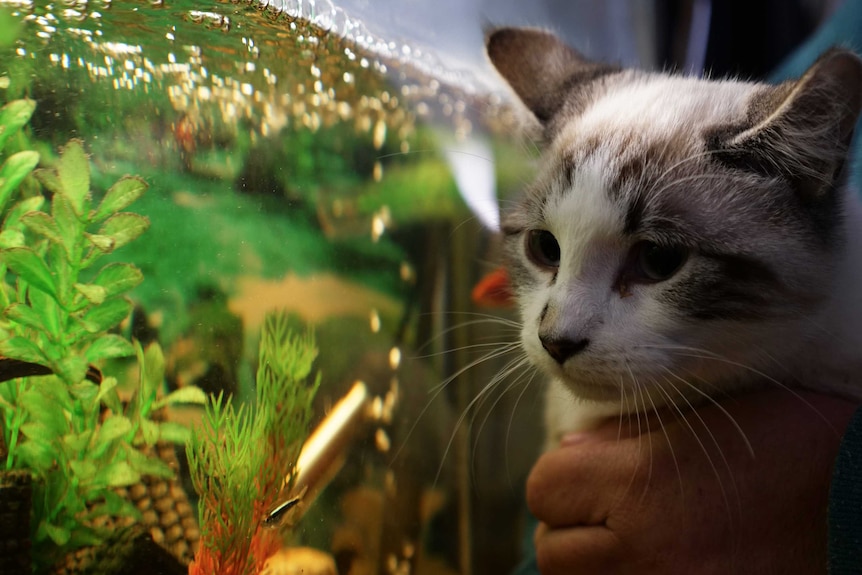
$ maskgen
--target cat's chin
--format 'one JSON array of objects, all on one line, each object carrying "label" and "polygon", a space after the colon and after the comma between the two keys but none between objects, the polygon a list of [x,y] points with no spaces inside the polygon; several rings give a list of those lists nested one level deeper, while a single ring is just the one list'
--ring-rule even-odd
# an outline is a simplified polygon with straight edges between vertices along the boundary
[{"label": "cat's chin", "polygon": [[599,376],[594,372],[571,373],[555,362],[548,359],[544,353],[532,357],[533,365],[546,375],[550,380],[554,381],[561,387],[566,389],[575,399],[589,402],[608,403],[619,403],[623,395],[619,386],[619,379],[614,376],[610,377]]},{"label": "cat's chin", "polygon": [[554,379],[571,393],[577,399],[589,402],[619,404],[622,394],[618,383],[614,383],[607,381],[600,381],[593,377],[574,378],[566,375],[555,374]]},{"label": "cat's chin", "polygon": [[589,400],[581,396],[576,395],[568,384],[553,377],[548,383],[547,398],[545,409],[546,439],[544,450],[548,451],[558,447],[561,440],[567,434],[588,431],[594,429],[609,418],[618,417],[627,410],[620,403],[619,392],[613,400]]}]

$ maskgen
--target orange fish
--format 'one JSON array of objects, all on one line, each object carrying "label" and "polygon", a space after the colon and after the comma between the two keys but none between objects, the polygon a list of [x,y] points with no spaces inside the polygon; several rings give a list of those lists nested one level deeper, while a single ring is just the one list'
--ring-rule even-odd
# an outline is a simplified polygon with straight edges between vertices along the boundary
[{"label": "orange fish", "polygon": [[515,302],[511,287],[510,280],[507,272],[504,267],[499,267],[485,275],[474,287],[471,294],[472,301],[479,306],[493,308],[503,308],[512,307]]}]

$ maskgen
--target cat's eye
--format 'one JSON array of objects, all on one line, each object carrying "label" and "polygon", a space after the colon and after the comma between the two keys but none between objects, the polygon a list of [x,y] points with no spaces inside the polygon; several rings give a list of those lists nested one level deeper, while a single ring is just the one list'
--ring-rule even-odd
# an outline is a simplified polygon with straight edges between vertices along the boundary
[{"label": "cat's eye", "polygon": [[677,272],[685,262],[688,256],[688,251],[684,246],[660,245],[653,242],[645,241],[634,246],[636,251],[635,270],[642,280],[657,282],[667,280]]},{"label": "cat's eye", "polygon": [[541,267],[548,268],[558,268],[560,263],[560,246],[553,234],[546,230],[528,230],[526,237],[526,251],[528,256],[533,262]]}]

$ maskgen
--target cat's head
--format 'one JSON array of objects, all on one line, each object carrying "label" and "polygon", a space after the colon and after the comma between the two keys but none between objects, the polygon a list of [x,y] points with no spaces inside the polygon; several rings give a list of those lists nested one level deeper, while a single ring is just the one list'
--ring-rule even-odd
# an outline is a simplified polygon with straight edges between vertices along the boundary
[{"label": "cat's head", "polygon": [[620,399],[621,388],[658,385],[665,390],[692,385],[710,393],[712,384],[736,381],[796,354],[819,306],[827,299],[844,240],[842,179],[849,141],[862,103],[862,62],[850,52],[836,49],[825,54],[797,81],[774,86],[729,80],[712,81],[616,68],[587,60],[548,32],[534,29],[499,29],[486,36],[490,60],[526,107],[543,136],[544,160],[537,178],[505,215],[503,226],[509,270],[523,317],[522,344],[534,363],[587,399]]}]

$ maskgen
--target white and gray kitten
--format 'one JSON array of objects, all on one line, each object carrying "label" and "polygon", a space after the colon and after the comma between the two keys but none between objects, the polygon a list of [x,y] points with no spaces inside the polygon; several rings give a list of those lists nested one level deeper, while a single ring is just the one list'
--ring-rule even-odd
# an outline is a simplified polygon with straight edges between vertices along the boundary
[{"label": "white and gray kitten", "polygon": [[486,37],[490,60],[528,110],[546,145],[539,175],[504,218],[505,253],[522,318],[521,341],[529,359],[552,380],[548,401],[549,446],[556,444],[563,433],[587,427],[599,418],[669,405],[684,405],[745,387],[774,385],[813,388],[862,399],[862,210],[854,193],[845,186],[848,147],[862,102],[862,60],[839,48],[824,54],[799,80],[775,86],[731,80],[715,81],[616,68],[589,61],[548,32],[535,29],[497,29]]}]

